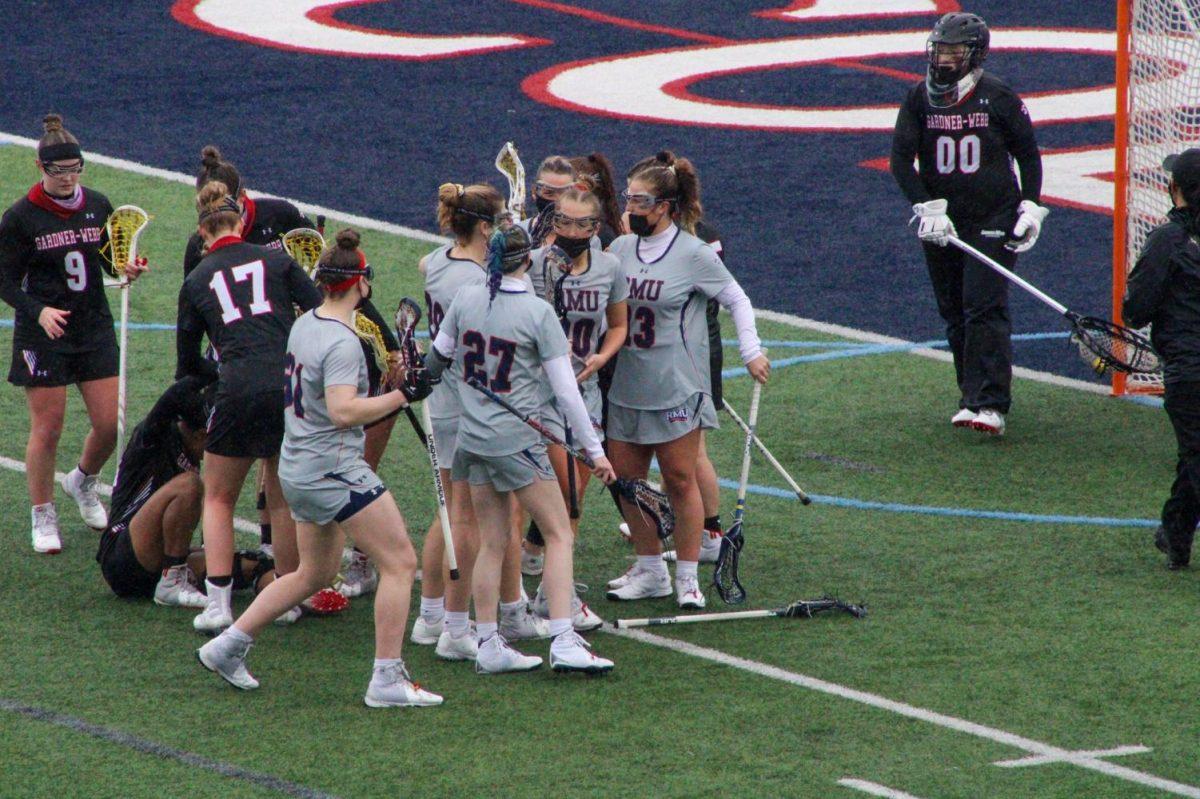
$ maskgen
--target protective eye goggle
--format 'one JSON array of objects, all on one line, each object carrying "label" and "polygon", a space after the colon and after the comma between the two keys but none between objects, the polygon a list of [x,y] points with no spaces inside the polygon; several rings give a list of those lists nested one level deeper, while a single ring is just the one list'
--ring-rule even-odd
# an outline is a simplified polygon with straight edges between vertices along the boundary
[{"label": "protective eye goggle", "polygon": [[556,186],[539,181],[534,183],[535,193],[542,198],[554,200],[562,196],[567,190],[571,188],[571,185],[561,186]]},{"label": "protective eye goggle", "polygon": [[55,163],[43,163],[42,168],[46,175],[53,177],[57,177],[70,174],[81,174],[84,169],[84,162],[81,158],[78,163],[73,165],[62,165]]},{"label": "protective eye goggle", "polygon": [[582,231],[590,231],[595,229],[599,225],[599,220],[595,217],[584,217],[578,218],[572,217],[560,212],[555,212],[552,217],[553,227],[567,229],[573,227]]},{"label": "protective eye goggle", "polygon": [[660,198],[647,194],[632,194],[627,191],[622,191],[620,196],[627,207],[642,210],[650,210],[660,202],[668,202],[668,198]]}]

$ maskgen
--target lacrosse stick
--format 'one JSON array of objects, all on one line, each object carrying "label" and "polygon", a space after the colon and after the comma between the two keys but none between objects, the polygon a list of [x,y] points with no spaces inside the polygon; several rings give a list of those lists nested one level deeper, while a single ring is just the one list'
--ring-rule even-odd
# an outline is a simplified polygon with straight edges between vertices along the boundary
[{"label": "lacrosse stick", "polygon": [[[617,478],[608,487],[615,497],[619,496],[634,504],[654,522],[658,537],[663,540],[672,534],[675,523],[675,515],[665,494],[652,488],[644,480]],[[568,454],[581,462],[591,470],[595,465],[591,457],[560,439],[551,431],[539,422],[518,409],[474,378],[469,378],[465,382],[520,419],[539,433],[550,442],[563,448]]]},{"label": "lacrosse stick", "polygon": [[1107,369],[1129,374],[1144,374],[1162,372],[1162,362],[1149,340],[1138,332],[1103,319],[1079,315],[975,248],[954,236],[948,236],[949,243],[978,260],[1020,287],[1051,308],[1067,318],[1073,329],[1071,339],[1080,349],[1086,362],[1100,375]]},{"label": "lacrosse stick", "polygon": [[[563,297],[563,285],[573,266],[570,259],[562,248],[552,245],[546,249],[543,258],[542,276],[543,280],[543,292],[547,301],[552,305],[560,322],[565,320],[567,313]],[[576,470],[573,462],[568,462],[568,510],[571,519],[580,519]],[[565,443],[569,447],[573,444],[571,430],[568,425],[565,430]]]},{"label": "lacrosse stick", "polygon": [[303,268],[310,278],[314,277],[317,264],[321,254],[325,247],[325,242],[321,233],[311,228],[297,228],[283,234],[281,238],[284,248],[293,259]]},{"label": "lacrosse stick", "polygon": [[867,614],[865,606],[849,603],[830,597],[824,597],[817,600],[801,600],[784,607],[767,610],[740,611],[665,617],[630,619],[619,619],[615,621],[615,628],[622,629],[664,625],[763,618],[812,618],[816,613],[838,610],[843,611],[856,618],[864,618]]},{"label": "lacrosse stick", "polygon": [[132,205],[122,205],[114,210],[106,223],[112,266],[120,282],[113,284],[120,289],[119,363],[117,413],[117,433],[116,456],[118,463],[123,452],[125,442],[128,360],[127,355],[130,282],[126,276],[127,266],[138,258],[138,241],[149,220],[149,215],[139,207]]},{"label": "lacrosse stick", "polygon": [[515,145],[511,141],[505,143],[497,155],[495,161],[495,168],[506,178],[508,185],[508,193],[507,212],[515,220],[522,220],[526,218],[525,205],[526,176],[524,167]]},{"label": "lacrosse stick", "polygon": [[746,592],[739,580],[738,570],[741,551],[744,545],[743,521],[753,442],[761,396],[762,384],[755,381],[752,391],[749,418],[744,446],[736,505],[732,525],[722,538],[713,576],[713,585],[722,600],[727,604],[742,604],[746,598]]},{"label": "lacrosse stick", "polygon": [[[410,406],[405,409],[413,428],[425,445],[432,469],[438,507],[438,512],[443,535],[446,560],[451,580],[459,580],[459,572],[443,483],[441,478],[439,458],[432,431],[432,423],[427,402],[422,402],[421,410],[424,427],[419,423]],[[400,343],[401,359],[406,372],[424,368],[415,340],[415,328],[421,317],[420,307],[412,298],[404,297],[399,303],[395,318],[397,337]]]},{"label": "lacrosse stick", "polygon": [[[798,485],[786,470],[775,458],[755,433],[753,437],[754,443],[759,451],[785,480],[802,504],[807,505],[811,504],[812,500]],[[750,429],[747,425],[726,400],[723,400],[725,410],[734,420],[744,433],[750,434]]]}]

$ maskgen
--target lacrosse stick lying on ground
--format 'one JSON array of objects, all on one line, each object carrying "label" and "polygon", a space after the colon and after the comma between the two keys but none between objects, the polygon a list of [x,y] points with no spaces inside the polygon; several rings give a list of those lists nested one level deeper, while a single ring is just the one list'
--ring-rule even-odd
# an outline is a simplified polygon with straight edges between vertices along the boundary
[{"label": "lacrosse stick lying on ground", "polygon": [[856,618],[864,618],[867,614],[865,606],[849,603],[830,597],[824,597],[816,600],[800,600],[785,607],[768,610],[756,610],[664,617],[631,619],[619,619],[614,622],[616,628],[623,629],[652,626],[763,618],[812,618],[816,613],[838,610],[846,612]]}]

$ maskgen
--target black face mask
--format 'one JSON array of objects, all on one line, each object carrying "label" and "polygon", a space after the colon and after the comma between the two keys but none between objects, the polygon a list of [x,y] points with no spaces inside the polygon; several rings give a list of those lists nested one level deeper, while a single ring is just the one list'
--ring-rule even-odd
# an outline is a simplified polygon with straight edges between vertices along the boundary
[{"label": "black face mask", "polygon": [[539,215],[555,205],[556,201],[539,196],[535,196],[534,199],[535,206]]},{"label": "black face mask", "polygon": [[651,234],[655,226],[650,223],[647,215],[638,215],[630,213],[629,218],[629,227],[631,232],[640,237],[645,237]]},{"label": "black face mask", "polygon": [[570,238],[555,234],[555,245],[561,248],[572,260],[585,251],[590,247],[590,237],[580,238]]}]

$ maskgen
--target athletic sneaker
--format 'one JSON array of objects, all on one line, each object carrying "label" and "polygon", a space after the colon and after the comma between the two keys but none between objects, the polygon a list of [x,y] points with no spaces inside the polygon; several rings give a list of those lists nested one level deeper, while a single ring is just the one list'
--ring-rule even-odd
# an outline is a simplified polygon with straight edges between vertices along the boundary
[{"label": "athletic sneaker", "polygon": [[612,589],[619,588],[627,584],[634,575],[642,571],[640,563],[635,560],[626,571],[620,576],[607,582],[607,588]]},{"label": "athletic sneaker", "polygon": [[[603,619],[595,613],[579,598],[580,587],[577,583],[575,594],[572,598],[572,626],[578,632],[587,632],[597,629],[603,625]],[[531,604],[531,608],[534,614],[543,619],[549,619],[549,611],[548,602],[544,594],[543,586],[539,585],[537,592]],[[586,585],[582,590],[586,591]]]},{"label": "athletic sneaker", "polygon": [[63,478],[62,485],[65,492],[76,501],[81,516],[87,525],[94,530],[102,531],[107,527],[108,521],[107,512],[99,500],[97,492],[98,484],[98,475],[85,476],[77,467]]},{"label": "athletic sneaker", "polygon": [[681,577],[677,576],[675,583],[676,593],[678,606],[683,609],[701,609],[705,607],[706,601],[704,594],[700,590],[698,578],[694,576],[687,576]]},{"label": "athletic sneaker", "polygon": [[228,634],[221,634],[196,650],[197,657],[203,666],[209,670],[215,672],[232,685],[243,690],[251,690],[259,687],[259,682],[246,670],[245,659],[249,650],[254,644],[250,641],[241,641]]},{"label": "athletic sneaker", "polygon": [[338,590],[331,588],[324,588],[302,602],[302,608],[317,615],[330,615],[342,612],[348,609],[350,605],[349,599]]},{"label": "athletic sneaker", "polygon": [[443,697],[426,690],[412,680],[404,664],[400,662],[376,667],[364,698],[364,704],[374,708],[389,707],[436,706],[442,704]]},{"label": "athletic sneaker", "polygon": [[521,609],[514,613],[501,613],[499,625],[500,633],[504,638],[514,640],[542,639],[550,637],[549,622],[533,614],[527,603]]},{"label": "athletic sneaker", "polygon": [[495,634],[479,644],[475,662],[477,674],[493,674],[530,671],[540,668],[543,662],[542,658],[535,656],[527,656],[510,647],[502,634]]},{"label": "athletic sneaker", "polygon": [[606,594],[606,599],[618,601],[668,597],[672,591],[670,577],[665,568],[660,572],[645,570],[639,570],[628,574],[628,579],[625,584],[617,588],[609,590]]},{"label": "athletic sneaker", "polygon": [[[719,556],[723,532],[702,530],[701,546],[698,561],[700,563],[716,563]],[[677,558],[676,549],[663,551],[663,560],[667,562],[676,562]]]},{"label": "athletic sneaker", "polygon": [[619,525],[619,531],[624,540],[629,541],[631,538],[631,530],[628,524],[622,521]]},{"label": "athletic sneaker", "polygon": [[35,506],[31,509],[32,544],[35,551],[44,554],[57,554],[61,552],[62,547],[56,511],[54,503],[46,503],[45,505]]},{"label": "athletic sneaker", "polygon": [[195,630],[202,633],[217,634],[232,625],[233,621],[230,604],[232,586],[221,588],[206,581],[207,603],[203,611],[193,619],[193,625]]},{"label": "athletic sneaker", "polygon": [[1154,541],[1156,548],[1168,556],[1167,566],[1168,570],[1179,570],[1187,568],[1190,562],[1190,549],[1186,551],[1177,550],[1172,546],[1165,529],[1160,525],[1156,530]]},{"label": "athletic sneaker", "polygon": [[561,634],[555,637],[550,648],[550,662],[552,670],[559,672],[581,672],[589,674],[601,674],[612,670],[614,665],[613,661],[599,657],[590,651],[590,644],[573,630]]},{"label": "athletic sneaker", "polygon": [[521,571],[523,575],[534,577],[539,576],[543,573],[544,567],[544,554],[534,554],[522,548],[521,557]]},{"label": "athletic sneaker", "polygon": [[475,660],[479,647],[474,631],[469,628],[460,636],[455,636],[448,630],[444,630],[438,638],[435,651],[436,655],[443,660],[454,661]]},{"label": "athletic sneaker", "polygon": [[274,624],[278,626],[288,626],[298,621],[303,614],[300,606],[295,606],[282,614],[274,620]]},{"label": "athletic sneaker", "polygon": [[352,549],[350,553],[347,566],[343,574],[338,590],[344,597],[351,598],[374,592],[377,586],[379,577],[377,569],[371,563],[366,554]]},{"label": "athletic sneaker", "polygon": [[438,643],[444,628],[444,617],[435,623],[427,623],[423,617],[419,616],[414,622],[410,636],[410,640],[415,644],[424,645],[433,645]]},{"label": "athletic sneaker", "polygon": [[192,574],[190,568],[185,564],[179,564],[164,570],[156,586],[153,601],[157,604],[163,606],[184,607],[202,609],[208,605],[208,598],[192,584]]},{"label": "athletic sneaker", "polygon": [[972,426],[978,415],[976,412],[966,408],[962,408],[952,416],[951,423],[954,427],[966,428]]},{"label": "athletic sneaker", "polygon": [[988,408],[982,408],[971,425],[975,430],[995,436],[1001,436],[1004,434],[1006,427],[1005,415],[994,409]]}]

